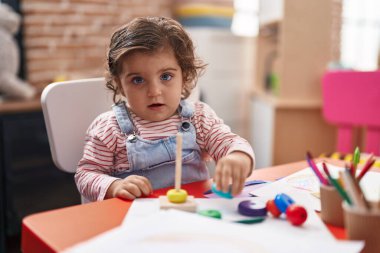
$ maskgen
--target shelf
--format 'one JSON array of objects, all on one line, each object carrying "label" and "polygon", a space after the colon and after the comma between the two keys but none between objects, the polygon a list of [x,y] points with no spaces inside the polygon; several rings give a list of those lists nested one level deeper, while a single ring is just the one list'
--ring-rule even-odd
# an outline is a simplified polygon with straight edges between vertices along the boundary
[{"label": "shelf", "polygon": [[[333,34],[340,34],[340,24],[336,20],[340,18],[340,13],[336,11],[340,4],[341,0],[334,1],[328,0],[322,0],[310,2],[306,1],[290,0],[283,0],[283,19],[272,19],[260,25],[259,34],[257,38],[256,68],[256,78],[255,89],[262,89],[264,92],[270,90],[275,91],[277,96],[282,99],[278,103],[284,106],[302,106],[307,103],[314,107],[317,103],[314,100],[321,100],[321,83],[320,79],[325,71],[329,62],[335,61],[339,60],[339,41],[333,39]],[[301,100],[312,100],[311,104]],[[296,103],[288,102],[288,100],[296,100]]]},{"label": "shelf", "polygon": [[19,101],[21,100],[8,100],[0,101],[0,114],[16,113],[20,112],[39,111],[41,110],[41,104],[39,96],[31,100]]},{"label": "shelf", "polygon": [[274,107],[286,109],[318,109],[322,107],[322,102],[318,99],[289,99],[278,97],[272,94],[267,93],[263,91],[257,90],[259,91],[253,91],[252,93],[252,97],[253,99],[257,99],[266,103],[273,106]]}]

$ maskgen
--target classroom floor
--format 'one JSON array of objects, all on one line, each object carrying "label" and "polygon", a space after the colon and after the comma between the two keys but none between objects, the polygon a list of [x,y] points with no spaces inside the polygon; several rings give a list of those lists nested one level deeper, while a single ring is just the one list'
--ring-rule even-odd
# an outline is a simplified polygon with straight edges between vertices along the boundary
[{"label": "classroom floor", "polygon": [[7,248],[6,252],[9,253],[21,253],[20,244],[21,246],[21,236],[19,235],[17,235],[10,238],[7,238],[6,245],[7,243]]}]

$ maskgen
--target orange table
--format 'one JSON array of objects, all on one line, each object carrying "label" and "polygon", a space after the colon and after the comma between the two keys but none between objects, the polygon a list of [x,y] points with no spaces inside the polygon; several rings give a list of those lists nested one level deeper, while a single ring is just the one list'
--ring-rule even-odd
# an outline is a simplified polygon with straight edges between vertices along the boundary
[{"label": "orange table", "polygon": [[[120,225],[132,202],[115,198],[108,200],[64,208],[31,215],[23,219],[22,228],[22,239],[21,248],[24,253],[45,253],[58,252],[75,244],[91,238],[101,233]],[[288,175],[308,166],[306,162],[299,162],[262,169],[255,170],[249,179],[274,180]],[[203,197],[203,192],[210,189],[210,181],[206,180],[181,186],[191,194],[196,197]],[[343,228],[327,226],[337,239],[345,239],[345,232]],[[154,192],[154,197],[165,194],[168,189],[162,189]]]}]

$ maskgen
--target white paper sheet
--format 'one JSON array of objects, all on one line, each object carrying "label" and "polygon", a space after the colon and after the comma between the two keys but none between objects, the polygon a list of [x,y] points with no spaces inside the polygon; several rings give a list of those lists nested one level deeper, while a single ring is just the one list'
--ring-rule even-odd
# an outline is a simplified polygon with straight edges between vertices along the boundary
[{"label": "white paper sheet", "polygon": [[[285,215],[281,215],[280,219],[276,219],[268,215],[265,221],[258,224],[247,224],[244,226],[253,226],[270,231],[272,230],[282,234],[291,235],[296,237],[300,236],[304,239],[308,237],[315,238],[312,240],[336,240],[321,220],[314,210],[310,209],[308,210],[308,218],[302,226],[297,227],[290,224],[286,219]],[[222,214],[222,220],[231,223],[237,220],[246,219],[247,217],[239,214],[237,210],[238,204],[242,201],[249,199],[256,201],[260,201],[265,203],[263,198],[244,197],[246,198],[223,199],[221,198],[215,199],[196,198],[195,201],[198,205],[198,210],[213,209],[220,211]],[[159,212],[159,204],[158,199],[136,199],[132,204],[122,224],[123,227],[133,226],[155,213]]]},{"label": "white paper sheet", "polygon": [[[251,225],[247,225],[221,221],[196,214],[173,210],[152,212],[142,219],[137,218],[138,222],[126,223],[122,226],[105,233],[93,239],[68,249],[64,253],[81,253],[87,252],[96,253],[100,252],[119,253],[125,252],[154,253],[160,252],[171,253],[217,252],[222,253],[249,253],[253,252],[260,253],[288,253],[301,252],[318,253],[322,252],[326,253],[333,252],[357,253],[363,248],[363,242],[340,242],[326,238],[311,238],[303,227],[296,228],[287,223],[284,231],[285,226],[274,227],[266,226],[267,222]],[[293,234],[291,230],[299,230]],[[317,228],[310,228],[311,232]]]},{"label": "white paper sheet", "polygon": [[[304,169],[271,183],[267,183],[258,189],[252,191],[251,194],[262,197],[265,199],[273,199],[277,193],[285,193],[291,196],[296,202],[309,207],[317,211],[321,209],[319,197],[318,199],[320,182],[310,167]],[[360,182],[363,191],[367,199],[371,201],[379,201],[380,195],[380,173],[370,171],[364,176]],[[343,168],[328,164],[329,171],[334,178],[338,178],[339,171],[345,170]],[[322,163],[318,163],[317,166],[323,174]],[[356,173],[360,173],[359,169]]]}]

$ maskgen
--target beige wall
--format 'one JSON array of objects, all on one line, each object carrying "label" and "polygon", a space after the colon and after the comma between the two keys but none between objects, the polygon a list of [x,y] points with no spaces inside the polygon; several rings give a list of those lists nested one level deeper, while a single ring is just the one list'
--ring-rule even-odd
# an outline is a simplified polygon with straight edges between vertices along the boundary
[{"label": "beige wall", "polygon": [[25,0],[20,4],[24,15],[24,41],[27,69],[27,81],[41,89],[58,77],[63,76],[67,79],[87,78],[101,76],[104,72],[105,55],[109,38],[113,30],[135,17],[149,15],[172,16],[172,0],[125,0],[121,1],[95,0]]}]

